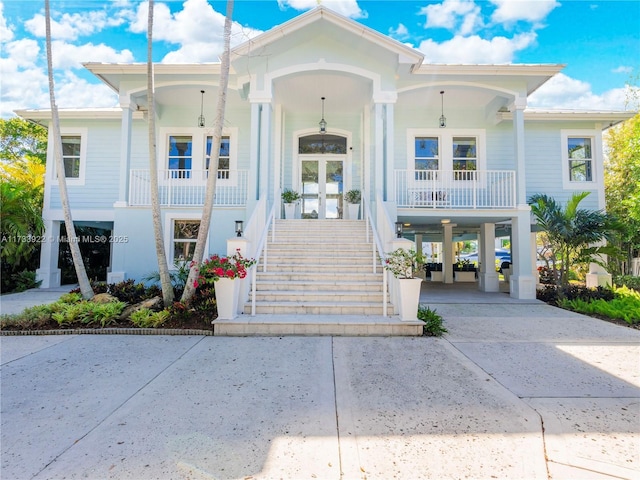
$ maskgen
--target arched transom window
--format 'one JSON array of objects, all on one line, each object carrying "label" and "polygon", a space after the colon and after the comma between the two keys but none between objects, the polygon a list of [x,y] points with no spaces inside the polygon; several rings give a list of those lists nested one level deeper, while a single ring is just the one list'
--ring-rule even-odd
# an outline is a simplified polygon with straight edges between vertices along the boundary
[{"label": "arched transom window", "polygon": [[305,136],[299,138],[299,154],[347,154],[347,141],[346,137],[328,134],[314,134]]}]

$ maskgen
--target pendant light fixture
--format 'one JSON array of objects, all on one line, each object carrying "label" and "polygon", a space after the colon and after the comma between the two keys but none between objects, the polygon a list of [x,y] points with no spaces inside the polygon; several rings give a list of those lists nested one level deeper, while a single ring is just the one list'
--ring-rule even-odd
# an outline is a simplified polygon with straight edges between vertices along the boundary
[{"label": "pendant light fixture", "polygon": [[198,127],[200,128],[204,128],[205,126],[205,118],[203,115],[203,99],[205,91],[201,89],[201,110],[200,115],[198,118]]},{"label": "pendant light fixture", "polygon": [[320,130],[320,134],[325,134],[326,132],[327,123],[324,118],[324,108],[325,96],[321,97],[322,105],[322,117],[320,122],[319,123]]},{"label": "pendant light fixture", "polygon": [[446,126],[446,118],[444,115],[443,105],[444,91],[440,91],[441,99],[441,115],[439,119],[439,127],[441,128],[445,128]]}]

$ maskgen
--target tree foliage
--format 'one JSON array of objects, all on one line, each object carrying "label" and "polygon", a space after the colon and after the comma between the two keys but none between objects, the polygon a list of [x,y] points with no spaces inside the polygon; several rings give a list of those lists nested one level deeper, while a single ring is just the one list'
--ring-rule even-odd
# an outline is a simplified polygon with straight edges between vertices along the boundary
[{"label": "tree foliage", "polygon": [[610,266],[616,273],[629,273],[630,263],[631,258],[640,256],[640,113],[636,116],[620,125],[607,131],[605,138],[608,148],[608,157],[605,163],[605,192],[607,211],[618,218],[622,226],[621,230],[613,240],[626,255],[626,270],[620,262],[610,261]]},{"label": "tree foliage", "polygon": [[532,212],[540,228],[546,232],[549,244],[552,251],[552,265],[559,285],[567,285],[569,280],[569,271],[572,265],[592,262],[599,263],[599,255],[613,253],[610,247],[595,245],[609,239],[612,231],[616,228],[612,218],[604,212],[578,208],[580,203],[591,192],[576,192],[570,198],[565,206],[560,205],[553,198],[543,194],[532,195],[529,200]]},{"label": "tree foliage", "polygon": [[43,165],[46,163],[47,143],[47,131],[44,127],[17,117],[6,120],[0,119],[0,159],[4,163],[28,163],[32,162],[39,163]]}]

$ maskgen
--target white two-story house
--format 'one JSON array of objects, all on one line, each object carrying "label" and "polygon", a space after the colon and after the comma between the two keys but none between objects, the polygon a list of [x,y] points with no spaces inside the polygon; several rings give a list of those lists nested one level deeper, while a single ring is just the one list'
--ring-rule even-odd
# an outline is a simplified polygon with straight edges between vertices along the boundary
[{"label": "white two-story house", "polygon": [[[406,238],[443,242],[445,264],[453,261],[452,243],[463,234],[473,233],[479,239],[483,260],[478,282],[480,290],[497,292],[498,278],[493,267],[495,236],[511,236],[512,265],[510,296],[520,299],[535,298],[535,235],[527,199],[533,193],[546,193],[563,202],[575,191],[593,191],[582,206],[600,210],[604,205],[602,130],[631,116],[630,112],[579,111],[543,111],[527,108],[528,96],[564,68],[560,65],[469,65],[427,64],[420,52],[321,6],[233,48],[222,143],[212,146],[212,129],[219,85],[220,64],[159,64],[155,66],[157,150],[163,225],[169,264],[178,258],[188,258],[199,226],[211,149],[220,148],[215,208],[207,248],[210,253],[226,251],[226,240],[234,236],[235,220],[243,220],[245,227],[260,230],[273,206],[277,218],[282,217],[280,192],[288,187],[304,194],[297,211],[297,218],[338,220],[344,216],[343,193],[354,188],[363,191],[362,218],[371,211],[370,221],[384,244],[395,238],[394,222],[402,222]],[[140,278],[157,268],[150,210],[146,64],[85,63],[86,68],[118,94],[119,107],[110,109],[73,109],[60,111],[67,181],[74,222],[104,228],[110,235],[109,265],[105,267],[109,281]],[[51,241],[43,244],[38,276],[44,288],[60,285],[58,236],[63,219],[52,154],[49,153],[43,217]],[[50,110],[25,110],[17,112],[21,117],[49,126]],[[443,282],[453,281],[445,265]],[[327,123],[323,133],[319,124],[321,119]]]}]

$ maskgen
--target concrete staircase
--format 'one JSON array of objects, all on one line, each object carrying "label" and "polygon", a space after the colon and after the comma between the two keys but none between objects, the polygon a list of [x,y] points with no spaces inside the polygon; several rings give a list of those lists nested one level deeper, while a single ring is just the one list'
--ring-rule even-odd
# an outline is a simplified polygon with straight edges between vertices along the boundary
[{"label": "concrete staircase", "polygon": [[251,297],[244,307],[244,314],[232,321],[215,321],[216,335],[421,335],[423,322],[400,322],[391,304],[387,305],[387,317],[383,317],[383,270],[378,262],[377,273],[373,273],[372,238],[367,242],[365,221],[349,220],[276,220],[274,241],[270,232],[267,247],[267,272],[263,272],[264,257],[259,259],[256,289],[256,316],[251,317]]},{"label": "concrete staircase", "polygon": [[[350,315],[383,315],[382,269],[378,264],[377,273],[373,273],[373,260],[372,245],[366,242],[365,223],[361,221],[331,220],[276,220],[274,241],[269,237],[267,248],[268,267],[266,272],[262,272],[263,257],[258,265],[256,313],[263,314]],[[246,304],[245,313],[251,313],[250,304]],[[393,315],[393,308],[389,306],[389,314]]]}]

